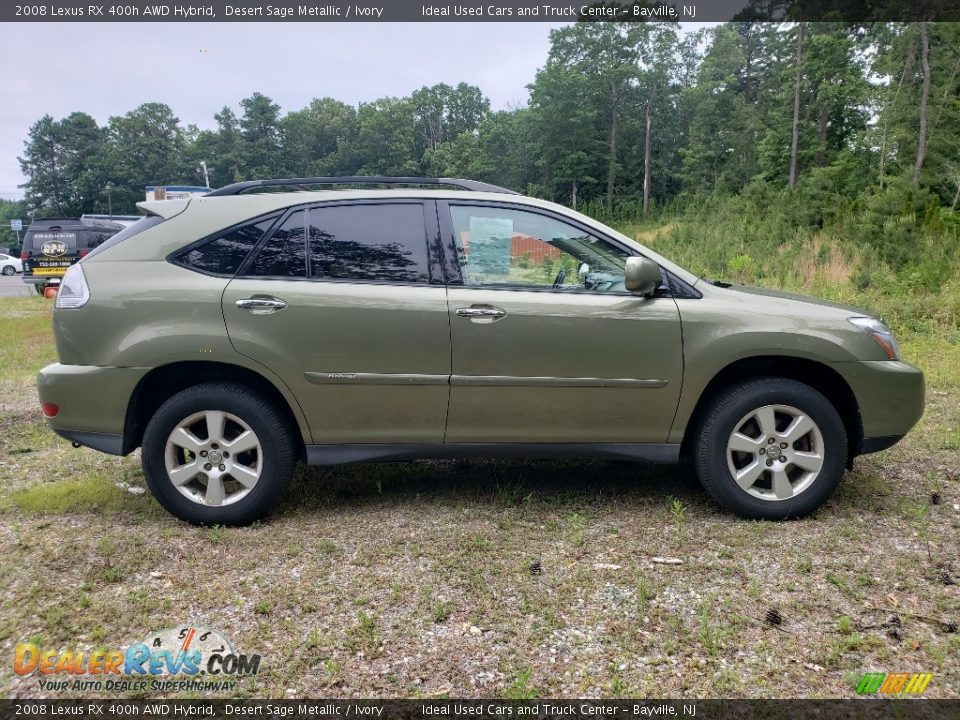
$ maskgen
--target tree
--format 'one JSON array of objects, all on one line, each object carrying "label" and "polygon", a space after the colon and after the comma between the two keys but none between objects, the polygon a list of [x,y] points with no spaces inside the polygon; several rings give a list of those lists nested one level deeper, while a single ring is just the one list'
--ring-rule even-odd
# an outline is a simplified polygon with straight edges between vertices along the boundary
[{"label": "tree", "polygon": [[793,115],[791,129],[791,149],[788,187],[795,188],[798,172],[799,124],[800,119],[801,85],[803,68],[802,64],[804,31],[804,23],[800,22],[797,29],[796,52],[794,84]]},{"label": "tree", "polygon": [[674,26],[667,24],[644,23],[641,27],[643,31],[640,36],[641,46],[640,52],[642,71],[640,79],[640,86],[644,95],[644,134],[642,211],[644,219],[648,215],[651,184],[651,174],[652,132],[654,108],[663,95],[672,96],[675,89],[674,83],[678,73],[677,53],[678,47],[678,39]]},{"label": "tree", "polygon": [[569,188],[572,207],[576,208],[578,194],[583,185],[593,185],[602,174],[601,161],[596,152],[602,140],[597,130],[597,109],[595,99],[595,89],[591,81],[577,70],[560,63],[548,61],[547,66],[538,72],[534,83],[530,86],[532,121],[536,130],[536,163],[541,173],[540,179],[543,191],[548,197],[555,198],[560,188]]},{"label": "tree", "polygon": [[324,176],[342,174],[352,174],[354,170],[352,157],[357,135],[357,111],[351,106],[331,98],[312,99],[308,107],[289,113],[280,120],[279,129],[282,146],[282,160],[283,172],[294,177]]},{"label": "tree", "polygon": [[930,74],[928,22],[920,22],[919,29],[921,49],[922,77],[922,88],[919,109],[919,127],[916,159],[913,174],[913,180],[915,184],[919,182],[920,174],[926,154],[927,130],[927,107],[930,90]]},{"label": "tree", "polygon": [[429,87],[423,87],[411,94],[410,100],[418,146],[421,153],[427,150],[435,150],[439,145],[447,140],[453,140],[463,133],[476,131],[480,123],[489,111],[489,101],[478,87],[459,82],[455,88],[443,83]]},{"label": "tree", "polygon": [[244,157],[243,142],[240,131],[240,122],[236,115],[230,108],[225,106],[214,116],[217,126],[213,148],[215,155],[205,160],[212,166],[211,182],[216,187],[243,180]]},{"label": "tree", "polygon": [[146,103],[123,116],[110,117],[108,128],[108,144],[102,157],[102,174],[112,186],[113,210],[119,213],[135,212],[135,202],[143,199],[144,185],[179,183],[195,174],[184,167],[183,156],[186,140],[178,119],[167,105],[160,103]]},{"label": "tree", "polygon": [[[527,191],[529,184],[535,181],[536,166],[530,160],[536,153],[531,111],[525,107],[510,111],[502,111],[489,114],[481,121],[476,133],[464,133],[456,139],[464,146],[472,148],[466,163],[452,164],[443,174],[472,178],[520,191]],[[466,138],[475,137],[475,143],[470,143]]]},{"label": "tree", "polygon": [[242,167],[247,179],[255,179],[275,177],[280,174],[280,138],[278,128],[280,107],[268,97],[258,92],[240,101],[243,113],[239,121],[240,132],[242,139]]},{"label": "tree", "polygon": [[760,105],[747,101],[742,76],[746,63],[741,37],[734,28],[722,26],[710,30],[711,42],[700,65],[694,85],[683,90],[681,101],[689,117],[689,129],[686,142],[680,149],[683,183],[691,192],[716,191],[735,191],[745,185],[758,172],[757,153],[763,127]]},{"label": "tree", "polygon": [[420,169],[414,127],[412,106],[409,99],[386,97],[367,103],[361,103],[357,112],[358,131],[355,166],[358,174],[380,174],[402,176],[417,175]]},{"label": "tree", "polygon": [[548,61],[567,68],[588,78],[597,91],[597,98],[603,109],[607,123],[606,143],[607,149],[606,195],[608,207],[612,207],[617,175],[621,114],[630,87],[636,85],[641,38],[644,24],[624,23],[584,22],[551,31],[551,45]]},{"label": "tree", "polygon": [[[24,227],[28,221],[27,206],[27,200],[17,201],[6,200],[0,199],[0,246],[7,247],[15,250],[18,246],[18,234],[10,228],[10,219],[19,219],[24,220]],[[23,236],[22,230],[19,234],[19,241],[22,242]]]},{"label": "tree", "polygon": [[91,167],[103,140],[103,133],[92,117],[84,113],[76,112],[57,122],[49,115],[45,115],[30,128],[24,154],[19,160],[22,171],[28,178],[25,188],[27,202],[41,213],[65,216],[78,215],[96,208],[98,200],[97,196],[103,184]]}]

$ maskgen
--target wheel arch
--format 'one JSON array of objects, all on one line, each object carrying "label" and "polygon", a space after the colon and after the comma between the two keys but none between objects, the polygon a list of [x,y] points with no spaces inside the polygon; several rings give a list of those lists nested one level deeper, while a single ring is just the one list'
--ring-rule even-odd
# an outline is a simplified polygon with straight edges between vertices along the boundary
[{"label": "wheel arch", "polygon": [[848,446],[848,464],[860,453],[863,436],[863,426],[858,402],[852,389],[838,372],[824,363],[804,358],[785,356],[754,356],[734,361],[721,369],[713,376],[702,391],[686,424],[681,445],[681,454],[689,457],[695,436],[703,415],[714,399],[726,388],[743,381],[764,377],[780,377],[794,380],[812,387],[823,395],[835,407],[843,422],[847,434]]},{"label": "wheel arch", "polygon": [[301,456],[306,445],[310,442],[309,430],[297,403],[272,381],[254,370],[229,363],[187,361],[168,364],[151,370],[137,384],[128,403],[124,427],[123,454],[127,454],[141,445],[145,429],[151,418],[165,401],[178,392],[201,383],[212,382],[231,382],[251,387],[265,396],[282,411],[289,421],[291,430],[296,430]]}]

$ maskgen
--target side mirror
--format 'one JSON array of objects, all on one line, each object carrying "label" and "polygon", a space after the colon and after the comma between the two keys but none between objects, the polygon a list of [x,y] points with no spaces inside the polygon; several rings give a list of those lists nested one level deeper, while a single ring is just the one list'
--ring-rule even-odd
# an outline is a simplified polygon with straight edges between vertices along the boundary
[{"label": "side mirror", "polygon": [[659,266],[654,262],[644,257],[633,256],[627,258],[625,266],[625,286],[628,291],[650,297],[661,284],[661,274]]}]

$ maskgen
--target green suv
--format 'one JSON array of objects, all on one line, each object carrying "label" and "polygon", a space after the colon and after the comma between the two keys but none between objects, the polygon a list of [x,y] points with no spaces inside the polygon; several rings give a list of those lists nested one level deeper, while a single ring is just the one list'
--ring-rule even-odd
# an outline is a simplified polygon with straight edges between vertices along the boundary
[{"label": "green suv", "polygon": [[589,457],[666,462],[689,458],[709,495],[743,517],[775,519],[804,516],[827,500],[856,455],[888,449],[923,415],[924,389],[922,372],[901,360],[897,343],[880,320],[853,308],[780,292],[706,281],[597,221],[558,205],[469,180],[409,178],[312,178],[242,182],[193,199],[139,203],[147,217],[103,243],[65,273],[52,317],[59,360],[38,373],[39,400],[52,430],[77,444],[124,456],[140,446],[146,480],[162,506],[192,524],[245,524],[266,515],[285,491],[299,459],[315,465],[453,457]]}]

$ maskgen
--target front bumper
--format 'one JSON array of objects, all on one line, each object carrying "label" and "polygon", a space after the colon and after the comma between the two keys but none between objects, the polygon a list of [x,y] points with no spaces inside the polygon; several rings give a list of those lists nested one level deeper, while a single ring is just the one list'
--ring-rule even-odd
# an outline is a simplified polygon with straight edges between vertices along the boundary
[{"label": "front bumper", "polygon": [[844,379],[853,391],[859,407],[863,430],[863,439],[859,449],[860,453],[876,452],[892,446],[912,428],[923,415],[925,398],[924,379],[922,371],[905,361],[879,361],[842,362],[830,364]]},{"label": "front bumper", "polygon": [[40,402],[56,404],[59,408],[55,417],[46,418],[50,428],[66,439],[112,454],[123,454],[127,451],[123,441],[130,398],[140,380],[149,372],[149,368],[127,368],[53,364],[42,369],[36,378]]}]

